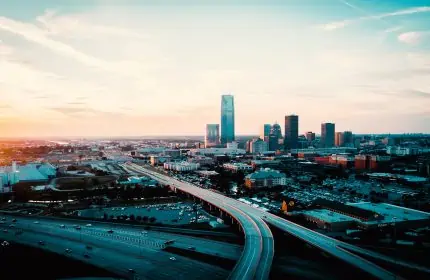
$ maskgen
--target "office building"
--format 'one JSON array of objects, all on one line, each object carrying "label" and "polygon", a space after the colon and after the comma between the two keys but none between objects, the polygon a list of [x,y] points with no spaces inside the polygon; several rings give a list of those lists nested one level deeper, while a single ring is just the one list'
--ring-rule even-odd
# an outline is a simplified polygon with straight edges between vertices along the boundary
[{"label": "office building", "polygon": [[344,142],[343,137],[344,137],[343,132],[336,132],[335,135],[335,145],[336,147],[340,147],[343,146],[343,140]]},{"label": "office building", "polygon": [[228,170],[235,173],[240,171],[243,172],[251,172],[253,169],[254,168],[250,165],[242,163],[226,163],[222,165],[225,170]]},{"label": "office building", "polygon": [[259,138],[257,139],[253,139],[250,144],[250,152],[254,154],[261,154],[265,152],[269,151],[269,146],[268,142],[263,141],[263,140]]},{"label": "office building", "polygon": [[263,129],[261,136],[261,139],[264,141],[268,142],[269,140],[270,133],[272,126],[271,124],[264,124]]},{"label": "office building", "polygon": [[353,135],[352,131],[344,131],[343,134],[343,145],[341,146],[352,147],[354,146],[354,142]]},{"label": "office building", "polygon": [[198,170],[200,168],[200,164],[198,163],[194,163],[183,161],[181,162],[165,162],[163,166],[165,170],[170,170],[180,172],[186,172]]},{"label": "office building", "polygon": [[207,124],[206,126],[205,145],[206,148],[212,147],[216,146],[220,144],[219,128],[219,124]]},{"label": "office building", "polygon": [[249,188],[269,187],[280,186],[285,186],[287,182],[285,174],[278,171],[267,168],[266,169],[262,169],[246,176],[245,179],[245,186]]},{"label": "office building", "polygon": [[282,133],[281,128],[279,124],[275,123],[272,127],[269,136],[269,150],[272,151],[276,151],[280,149],[280,145],[279,143],[282,138]]},{"label": "office building", "polygon": [[305,136],[307,141],[310,142],[314,141],[316,138],[316,134],[314,132],[308,131],[310,132],[306,132]]},{"label": "office building", "polygon": [[321,124],[321,135],[320,146],[324,148],[328,148],[336,146],[335,145],[335,124],[333,123],[325,123]]},{"label": "office building", "polygon": [[234,97],[231,95],[222,95],[221,110],[221,144],[225,145],[226,144],[235,140],[235,128],[234,105]]},{"label": "office building", "polygon": [[298,145],[298,135],[299,117],[296,115],[288,115],[290,116],[285,116],[285,130],[284,145],[286,150],[292,149],[296,149]]}]

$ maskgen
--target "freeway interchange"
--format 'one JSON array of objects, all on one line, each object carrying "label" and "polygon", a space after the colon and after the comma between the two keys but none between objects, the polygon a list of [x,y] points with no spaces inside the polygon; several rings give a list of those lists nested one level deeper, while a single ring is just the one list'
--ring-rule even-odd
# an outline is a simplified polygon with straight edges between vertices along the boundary
[{"label": "freeway interchange", "polygon": [[201,238],[149,230],[128,226],[97,222],[88,222],[42,217],[28,217],[3,215],[0,225],[0,238],[22,244],[37,247],[89,263],[115,273],[125,278],[134,279],[170,279],[174,277],[178,279],[200,279],[210,274],[212,279],[224,279],[228,277],[228,271],[220,267],[171,253],[165,250],[166,246],[173,246],[177,248],[188,249],[209,255],[215,255],[235,261],[240,257],[241,246]]},{"label": "freeway interchange", "polygon": [[200,188],[190,183],[182,181],[176,179],[145,168],[139,165],[132,163],[127,163],[122,166],[133,172],[151,177],[163,184],[170,185],[171,187],[192,195],[221,209],[237,220],[243,230],[245,237],[245,246],[241,257],[237,263],[235,268],[230,275],[230,279],[268,279],[273,258],[274,252],[274,243],[272,234],[268,225],[269,224],[296,237],[349,264],[362,270],[379,279],[396,279],[396,275],[361,257],[353,252],[376,256],[374,253],[345,243],[318,233],[274,215],[260,210],[218,193],[205,189]]}]

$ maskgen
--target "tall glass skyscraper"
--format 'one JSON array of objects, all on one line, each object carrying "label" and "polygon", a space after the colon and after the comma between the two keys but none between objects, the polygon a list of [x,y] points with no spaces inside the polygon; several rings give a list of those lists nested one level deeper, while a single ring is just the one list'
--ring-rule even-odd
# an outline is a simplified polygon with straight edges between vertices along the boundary
[{"label": "tall glass skyscraper", "polygon": [[234,99],[233,95],[222,95],[221,108],[221,144],[225,144],[231,142],[235,140],[235,130],[234,107]]}]

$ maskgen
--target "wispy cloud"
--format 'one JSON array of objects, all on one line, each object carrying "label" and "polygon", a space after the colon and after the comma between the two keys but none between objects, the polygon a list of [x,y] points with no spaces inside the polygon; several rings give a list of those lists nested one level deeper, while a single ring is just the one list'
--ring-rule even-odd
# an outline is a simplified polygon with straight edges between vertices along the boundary
[{"label": "wispy cloud", "polygon": [[[353,19],[349,19],[327,23],[319,26],[321,29],[331,31],[329,30],[334,30],[346,27],[346,26],[363,21],[370,20],[379,20],[391,17],[414,14],[419,13],[423,13],[430,12],[430,6],[424,6],[422,7],[415,7],[407,9],[395,11],[393,12],[374,15],[368,15],[360,17]],[[346,1],[341,1],[344,3]],[[354,6],[354,8],[358,8]],[[360,9],[360,11],[364,11]]]},{"label": "wispy cloud", "polygon": [[398,36],[398,40],[401,42],[412,45],[415,45],[419,43],[426,37],[430,36],[430,31],[413,31],[409,32],[406,32],[399,35]]},{"label": "wispy cloud", "polygon": [[87,66],[99,68],[107,70],[111,70],[111,65],[102,60],[96,58],[81,52],[77,50],[71,46],[62,42],[54,40],[48,37],[46,33],[41,29],[35,25],[21,22],[4,17],[0,17],[0,29],[11,33],[17,35],[21,36],[27,40],[38,44],[50,49],[60,54],[68,56],[87,65]]}]

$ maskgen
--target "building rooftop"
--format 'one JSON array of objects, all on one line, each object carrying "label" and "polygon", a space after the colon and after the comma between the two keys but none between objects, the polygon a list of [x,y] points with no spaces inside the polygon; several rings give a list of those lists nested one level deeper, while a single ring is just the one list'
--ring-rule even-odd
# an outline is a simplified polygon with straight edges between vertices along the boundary
[{"label": "building rooftop", "polygon": [[265,168],[267,169],[262,169],[246,176],[246,178],[251,179],[266,179],[273,178],[286,177],[286,175],[276,170]]},{"label": "building rooftop", "polygon": [[425,212],[407,208],[385,203],[358,202],[360,203],[348,203],[348,205],[362,209],[370,211],[376,212],[385,218],[383,220],[371,221],[363,222],[367,224],[378,223],[385,223],[402,222],[412,220],[417,220],[430,219],[430,213]]},{"label": "building rooftop", "polygon": [[357,220],[351,217],[341,214],[325,209],[315,209],[313,210],[303,211],[302,213],[308,216],[311,216],[327,222],[330,223],[340,222],[357,221]]},{"label": "building rooftop", "polygon": [[22,166],[17,166],[18,173],[19,179],[19,181],[39,181],[48,180],[50,175],[51,176],[52,176],[56,174],[56,170],[55,169],[52,165],[30,163]]}]

